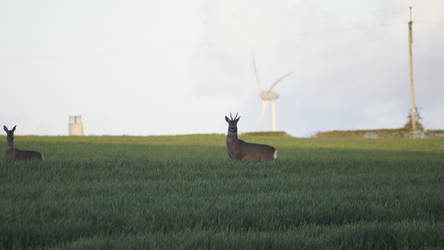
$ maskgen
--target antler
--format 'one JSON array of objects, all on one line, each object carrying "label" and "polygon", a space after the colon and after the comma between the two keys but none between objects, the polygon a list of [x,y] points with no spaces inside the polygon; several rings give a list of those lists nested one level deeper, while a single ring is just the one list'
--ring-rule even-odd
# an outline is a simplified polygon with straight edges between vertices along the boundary
[{"label": "antler", "polygon": [[233,121],[237,119],[237,121],[240,117],[240,115],[239,117],[237,112],[235,116],[233,119],[232,114],[230,111],[230,119]]}]

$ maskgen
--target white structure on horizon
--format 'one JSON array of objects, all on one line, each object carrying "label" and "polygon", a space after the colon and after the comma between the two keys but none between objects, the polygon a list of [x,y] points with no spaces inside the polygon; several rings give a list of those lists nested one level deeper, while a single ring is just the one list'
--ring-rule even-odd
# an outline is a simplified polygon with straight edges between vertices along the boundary
[{"label": "white structure on horizon", "polygon": [[81,116],[69,116],[69,135],[72,136],[83,136],[84,134],[83,124],[81,118]]},{"label": "white structure on horizon", "polygon": [[293,73],[293,71],[287,73],[278,78],[270,87],[267,91],[264,89],[259,76],[256,66],[255,58],[253,53],[252,57],[253,65],[256,77],[258,83],[260,88],[261,88],[260,97],[262,101],[262,105],[260,117],[260,130],[263,130],[263,123],[265,111],[269,102],[271,102],[272,127],[272,131],[276,131],[276,109],[275,100],[279,98],[279,94],[271,90],[277,85],[277,84],[287,77]]}]

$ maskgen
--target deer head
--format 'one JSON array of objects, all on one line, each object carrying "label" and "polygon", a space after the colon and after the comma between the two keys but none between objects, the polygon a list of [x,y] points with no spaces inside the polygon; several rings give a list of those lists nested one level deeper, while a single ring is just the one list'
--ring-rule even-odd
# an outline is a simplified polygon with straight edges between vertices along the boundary
[{"label": "deer head", "polygon": [[14,136],[14,132],[16,128],[16,126],[13,127],[12,130],[8,130],[8,129],[5,125],[4,128],[3,126],[4,130],[7,134],[7,138],[8,142],[10,141],[12,142]]},{"label": "deer head", "polygon": [[231,112],[230,114],[230,118],[226,116],[225,115],[225,119],[229,125],[229,132],[233,132],[233,133],[237,132],[237,124],[240,118],[240,115],[239,118],[237,112],[236,115],[234,119],[233,118]]}]

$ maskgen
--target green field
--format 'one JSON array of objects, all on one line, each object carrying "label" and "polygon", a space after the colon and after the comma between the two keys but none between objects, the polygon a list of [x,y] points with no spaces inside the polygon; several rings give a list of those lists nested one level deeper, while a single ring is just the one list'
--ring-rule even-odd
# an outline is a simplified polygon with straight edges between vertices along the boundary
[{"label": "green field", "polygon": [[[278,160],[268,163],[244,163],[228,159],[224,135],[190,135],[137,137],[130,136],[64,137],[16,136],[15,143],[16,148],[38,150],[44,154],[45,161],[6,163],[4,153],[0,157],[0,249],[22,249],[31,248],[60,249],[444,249],[444,139],[303,139],[274,136],[250,136],[242,138],[251,142],[271,144],[279,150]],[[5,151],[6,138],[1,136],[0,153]]]}]

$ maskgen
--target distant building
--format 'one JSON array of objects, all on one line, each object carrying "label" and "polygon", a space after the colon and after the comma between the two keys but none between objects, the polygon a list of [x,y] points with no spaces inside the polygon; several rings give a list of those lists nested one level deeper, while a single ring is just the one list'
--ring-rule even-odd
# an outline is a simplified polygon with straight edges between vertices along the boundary
[{"label": "distant building", "polygon": [[81,118],[81,116],[69,116],[69,135],[72,136],[83,136],[84,134],[83,124]]}]

